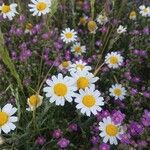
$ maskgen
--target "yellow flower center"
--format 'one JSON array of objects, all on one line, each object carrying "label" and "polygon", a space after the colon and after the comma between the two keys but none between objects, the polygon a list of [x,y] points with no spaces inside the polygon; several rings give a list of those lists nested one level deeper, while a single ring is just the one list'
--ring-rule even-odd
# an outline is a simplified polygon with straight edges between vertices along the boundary
[{"label": "yellow flower center", "polygon": [[8,122],[8,118],[9,118],[8,114],[4,112],[0,112],[0,127],[4,125],[4,124]]},{"label": "yellow flower center", "polygon": [[67,39],[71,39],[73,36],[74,35],[70,32],[69,32],[65,34],[65,36]]},{"label": "yellow flower center", "polygon": [[61,83],[57,83],[54,87],[54,93],[58,96],[65,96],[67,93],[67,86],[65,84]]},{"label": "yellow flower center", "polygon": [[148,12],[148,8],[144,8],[146,9],[142,10],[146,13]]},{"label": "yellow flower center", "polygon": [[37,10],[42,11],[45,9],[46,9],[47,5],[45,2],[39,2],[38,4],[37,2],[36,8],[37,6]]},{"label": "yellow flower center", "polygon": [[122,93],[122,91],[118,88],[117,87],[114,91],[115,95],[120,96]]},{"label": "yellow flower center", "polygon": [[8,5],[4,5],[3,4],[2,9],[1,11],[4,13],[8,13],[10,10],[10,6]]},{"label": "yellow flower center", "polygon": [[110,136],[116,136],[118,132],[118,130],[117,126],[116,126],[112,124],[108,124],[106,127],[106,133]]},{"label": "yellow flower center", "polygon": [[63,67],[66,68],[69,66],[69,62],[67,61],[63,61],[62,64]]},{"label": "yellow flower center", "polygon": [[29,99],[30,106],[31,105],[35,107],[39,104],[40,100],[39,96],[37,95],[32,95]]},{"label": "yellow flower center", "polygon": [[31,30],[33,27],[34,26],[30,23],[29,23],[27,24],[26,25],[26,29]]},{"label": "yellow flower center", "polygon": [[81,64],[77,64],[79,65],[76,65],[76,69],[78,69],[78,68],[82,70],[83,70],[85,66]]},{"label": "yellow flower center", "polygon": [[81,52],[81,47],[80,46],[76,46],[75,49],[76,52],[79,53]]},{"label": "yellow flower center", "polygon": [[96,101],[94,97],[95,96],[89,95],[85,95],[82,100],[82,102],[86,107],[90,108],[95,105]]},{"label": "yellow flower center", "polygon": [[111,56],[110,59],[110,63],[113,64],[117,64],[118,62],[118,58],[114,56]]},{"label": "yellow flower center", "polygon": [[84,88],[88,87],[89,83],[89,80],[85,77],[80,77],[77,81],[77,87],[80,89],[86,89]]},{"label": "yellow flower center", "polygon": [[90,32],[94,32],[97,28],[97,25],[95,21],[89,21],[88,24],[88,29]]}]

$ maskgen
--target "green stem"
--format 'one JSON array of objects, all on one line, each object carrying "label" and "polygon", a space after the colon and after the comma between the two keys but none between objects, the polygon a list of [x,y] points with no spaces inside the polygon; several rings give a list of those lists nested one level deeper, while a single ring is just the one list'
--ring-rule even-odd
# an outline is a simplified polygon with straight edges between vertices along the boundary
[{"label": "green stem", "polygon": [[93,21],[94,17],[94,15],[95,7],[94,9],[95,1],[96,0],[90,0],[91,8],[91,17]]},{"label": "green stem", "polygon": [[114,79],[117,84],[119,83],[115,75],[113,75]]},{"label": "green stem", "polygon": [[35,131],[36,127],[36,110],[37,109],[33,110],[33,115],[32,113],[33,117],[33,126]]},{"label": "green stem", "polygon": [[72,25],[74,29],[75,25],[75,0],[71,0],[72,15],[73,16],[72,20]]},{"label": "green stem", "polygon": [[102,56],[105,50],[108,45],[108,44],[110,37],[111,34],[113,30],[114,29],[110,26],[107,33],[106,34],[106,35],[103,41],[104,41],[103,47],[100,55],[100,58],[95,68],[95,71],[99,65],[100,61],[101,63]]}]

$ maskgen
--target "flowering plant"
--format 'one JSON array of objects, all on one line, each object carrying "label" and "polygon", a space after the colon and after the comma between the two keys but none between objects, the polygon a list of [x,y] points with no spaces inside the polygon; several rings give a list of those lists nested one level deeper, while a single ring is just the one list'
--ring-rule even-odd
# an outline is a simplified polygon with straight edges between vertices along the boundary
[{"label": "flowering plant", "polygon": [[150,129],[150,106],[149,102],[150,96],[150,76],[149,72],[150,66],[150,61],[149,57],[150,49],[149,44],[150,36],[150,3],[146,0],[142,1],[118,0],[29,0],[21,2],[21,0],[15,1],[5,1],[1,0],[0,3],[0,94],[0,147],[3,149],[34,149],[38,150],[55,149],[83,150],[136,149],[148,149],[150,140],[148,133]]}]

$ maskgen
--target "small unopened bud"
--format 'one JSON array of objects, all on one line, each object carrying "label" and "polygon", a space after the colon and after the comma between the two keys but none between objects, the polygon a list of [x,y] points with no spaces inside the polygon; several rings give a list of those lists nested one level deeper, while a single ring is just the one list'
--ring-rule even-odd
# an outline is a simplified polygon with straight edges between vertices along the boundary
[{"label": "small unopened bud", "polygon": [[88,29],[90,32],[95,34],[98,27],[97,26],[96,22],[94,21],[89,21],[88,24]]},{"label": "small unopened bud", "polygon": [[0,144],[1,146],[4,142],[4,140],[2,136],[0,136]]}]

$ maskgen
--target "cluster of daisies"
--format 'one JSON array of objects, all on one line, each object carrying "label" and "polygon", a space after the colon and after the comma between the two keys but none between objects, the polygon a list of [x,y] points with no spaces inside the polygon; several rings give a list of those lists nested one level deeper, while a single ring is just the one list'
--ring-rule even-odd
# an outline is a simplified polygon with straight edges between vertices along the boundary
[{"label": "cluster of daisies", "polygon": [[[58,73],[58,75],[54,75],[46,80],[46,85],[43,90],[46,94],[45,95],[49,100],[50,103],[55,103],[55,105],[64,106],[66,102],[72,103],[74,101],[76,104],[76,108],[83,114],[87,116],[95,115],[102,110],[102,108],[104,105],[104,99],[101,95],[101,92],[96,89],[95,84],[99,78],[94,76],[91,72],[92,68],[86,63],[80,59],[80,60],[76,61],[73,63],[68,61],[64,61],[59,67],[60,68],[67,69],[69,74],[64,76],[62,73]],[[100,135],[105,143],[110,142],[110,144],[117,144],[117,139],[119,139],[119,135],[123,132],[121,125],[113,123],[110,117],[104,119],[99,124],[99,128],[101,132]],[[10,116],[15,113],[17,109],[13,108],[11,104],[7,104],[0,113],[0,126],[2,130],[6,133],[10,132],[10,131],[15,129],[16,126],[12,123],[17,121],[17,117]],[[69,43],[76,42],[71,48],[71,51],[75,53],[78,57],[80,51],[81,52],[86,51],[85,46],[81,46],[81,44],[77,41],[78,39],[76,31],[68,28],[62,32],[61,37],[63,41],[67,44]],[[104,64],[106,64],[109,68],[113,69],[117,69],[121,66],[123,62],[123,58],[119,52],[109,52],[105,57]],[[126,95],[126,91],[124,87],[120,84],[116,83],[109,88],[110,96],[114,97],[117,101],[117,99],[123,100]],[[26,110],[33,111],[42,105],[43,100],[43,96],[42,96],[37,93],[27,98],[27,103],[29,107]]]},{"label": "cluster of daisies", "polygon": [[[34,16],[39,16],[44,15],[50,12],[51,11],[52,1],[53,0],[31,0],[31,2],[32,3],[28,4],[29,10],[32,14]],[[15,3],[7,4],[3,3],[0,7],[0,10],[2,15],[4,19],[9,18],[7,19],[12,20],[15,15],[18,14],[17,9],[16,11],[17,7],[17,4]],[[139,12],[142,16],[146,17],[150,16],[150,7],[146,7],[145,5],[141,5],[139,8]],[[108,22],[108,19],[106,15],[105,14],[102,14],[98,15],[98,16],[96,20],[100,25],[104,24]],[[130,14],[129,18],[134,20],[135,18],[136,20],[136,12],[134,11],[133,10]],[[85,22],[85,20],[83,19],[80,21]],[[92,24],[95,22],[89,22]],[[95,25],[96,29],[98,28]]]},{"label": "cluster of daisies", "polygon": [[64,105],[67,100],[70,104],[73,100],[76,102],[76,108],[80,110],[82,114],[87,114],[85,115],[89,116],[92,114],[96,115],[98,111],[100,111],[103,109],[100,107],[104,105],[103,99],[104,100],[99,91],[95,89],[95,85],[93,84],[100,78],[94,76],[91,72],[87,71],[91,69],[88,65],[87,67],[80,59],[80,62],[76,62],[75,64],[71,65],[72,66],[70,69],[70,75],[72,76],[68,76],[62,77],[64,76],[60,73],[56,76],[52,76],[51,79],[47,79],[46,83],[47,83],[48,86],[44,87],[43,91],[46,92],[46,97],[50,99],[49,100],[52,104],[54,101],[56,105],[59,105],[64,106]]},{"label": "cluster of daisies", "polygon": [[[66,69],[68,74],[63,76],[62,72],[52,76],[46,80],[46,84],[43,90],[47,99],[49,99],[49,102],[58,106],[65,106],[66,102],[70,103],[74,102],[78,111],[82,114],[88,116],[95,115],[103,109],[105,103],[100,91],[96,89],[95,83],[100,79],[92,73],[92,67],[88,66],[87,63],[80,59],[74,62],[64,60],[59,66],[60,70]],[[103,119],[99,124],[100,137],[103,137],[103,142],[118,145],[117,139],[120,139],[120,135],[121,135],[125,132],[121,124],[113,122],[112,118],[109,116]],[[0,107],[0,132],[8,133],[16,128],[15,121],[16,123],[19,117],[13,116],[16,113],[17,109],[10,104],[6,104],[2,109]],[[86,53],[86,46],[81,44],[78,40],[77,32],[73,29],[67,28],[61,32],[61,37],[62,41],[67,44],[72,44],[70,50],[77,57],[81,56],[84,53]],[[39,16],[44,15],[50,12],[52,1],[50,0],[31,0],[31,4],[29,4],[29,10],[33,16]],[[105,57],[104,63],[111,69],[118,69],[122,64],[124,59],[119,52],[109,52]],[[127,95],[127,91],[123,85],[117,82],[112,85],[108,90],[110,96],[117,100],[124,100]],[[9,18],[7,19],[12,20],[15,15],[18,14],[17,10],[17,4],[13,3],[9,5],[3,3],[0,7],[1,13],[4,19]],[[42,105],[44,97],[37,93],[32,95],[27,99],[27,103],[29,107],[26,109],[29,111],[35,111],[38,107]],[[98,27],[97,28],[96,22],[102,25],[106,24],[109,20],[105,14],[99,14],[95,21],[89,21],[88,28],[91,33],[95,33]],[[146,17],[150,16],[150,8],[143,5],[139,7],[139,12],[142,16]],[[118,35],[126,32],[127,28],[121,25],[120,25],[117,30]],[[130,19],[135,20],[136,18],[136,11],[132,10],[129,16]],[[28,24],[27,29],[33,28],[31,24]],[[79,22],[85,23],[86,17]],[[30,29],[25,31],[30,33]]]},{"label": "cluster of daisies", "polygon": [[[44,15],[50,12],[51,8],[52,2],[51,0],[31,0],[31,4],[28,4],[29,7],[29,11],[32,12],[32,15],[35,16],[37,15],[38,16]],[[12,20],[15,15],[18,14],[18,13],[16,9],[17,9],[17,5],[16,3],[8,4],[3,3],[1,7],[0,5],[0,9],[4,19],[9,18],[7,19]]]}]

